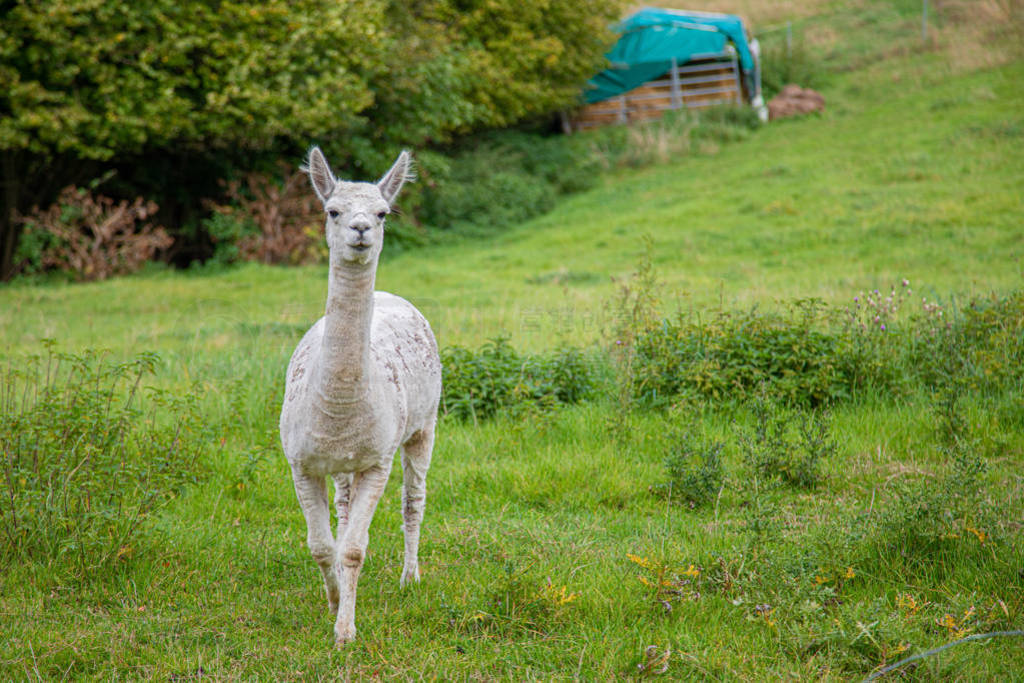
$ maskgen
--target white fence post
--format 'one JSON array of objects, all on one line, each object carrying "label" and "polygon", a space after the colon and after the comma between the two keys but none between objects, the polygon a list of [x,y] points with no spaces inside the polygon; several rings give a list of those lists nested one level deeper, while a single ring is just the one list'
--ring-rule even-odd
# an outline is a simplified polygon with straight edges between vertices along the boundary
[{"label": "white fence post", "polygon": [[671,61],[671,108],[676,109],[681,108],[683,104],[677,59],[674,56]]}]

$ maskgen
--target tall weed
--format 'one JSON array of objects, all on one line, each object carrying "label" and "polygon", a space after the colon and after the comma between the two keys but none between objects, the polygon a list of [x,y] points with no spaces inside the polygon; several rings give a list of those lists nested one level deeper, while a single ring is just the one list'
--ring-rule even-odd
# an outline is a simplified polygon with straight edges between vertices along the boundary
[{"label": "tall weed", "polygon": [[638,337],[636,345],[636,366],[631,388],[637,400],[648,406],[663,407],[686,395],[718,400],[749,398],[764,390],[777,399],[796,404],[817,406],[852,397],[857,369],[849,353],[848,340],[822,326],[823,310],[815,301],[796,303],[787,314],[761,314],[755,310],[743,313],[718,311],[708,321],[701,317],[680,315],[662,321],[655,327]]},{"label": "tall weed", "polygon": [[724,480],[724,471],[722,460],[723,442],[695,442],[684,434],[674,433],[670,438],[672,443],[669,453],[664,462],[669,481],[652,486],[652,492],[663,495],[671,501],[676,500],[694,508],[710,503],[718,496],[722,489]]},{"label": "tall weed", "polygon": [[[45,356],[33,357],[16,366],[12,362],[0,376],[0,562],[29,561],[54,562],[80,575],[94,572],[133,555],[154,511],[189,482],[196,480],[200,447],[196,434],[201,425],[196,392],[178,396],[142,384],[145,377],[152,375],[159,359],[153,354],[142,354],[122,364],[95,353],[76,355],[58,353],[50,342]],[[140,405],[140,392],[146,392],[146,411]]]},{"label": "tall weed", "polygon": [[829,73],[820,56],[811,51],[802,39],[791,40],[789,46],[778,34],[765,42],[762,54],[761,65],[762,90],[765,101],[769,100],[789,84],[795,84],[804,88],[820,89],[828,83]]},{"label": "tall weed", "polygon": [[760,396],[753,404],[755,422],[753,428],[740,433],[739,441],[745,462],[754,475],[765,481],[776,481],[807,489],[814,489],[822,479],[821,464],[835,455],[837,447],[827,416],[816,411],[810,413],[788,410]]}]

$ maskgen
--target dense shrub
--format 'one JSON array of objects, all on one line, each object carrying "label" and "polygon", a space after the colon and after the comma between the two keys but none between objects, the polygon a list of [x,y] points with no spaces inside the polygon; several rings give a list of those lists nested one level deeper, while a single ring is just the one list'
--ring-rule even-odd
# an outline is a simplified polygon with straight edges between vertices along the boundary
[{"label": "dense shrub", "polygon": [[647,405],[664,405],[683,393],[713,399],[752,397],[764,388],[770,395],[789,402],[807,405],[818,405],[850,397],[855,384],[856,373],[849,350],[848,341],[838,334],[813,328],[814,318],[763,314],[753,311],[735,314],[719,312],[709,321],[688,319],[682,316],[662,321],[659,326],[639,336],[636,342],[636,358],[633,383],[635,397]]},{"label": "dense shrub", "polygon": [[442,412],[462,419],[475,421],[492,417],[500,411],[520,409],[526,406],[545,406],[576,403],[589,396],[595,387],[596,375],[592,365],[582,353],[574,349],[560,351],[549,356],[519,355],[503,337],[487,342],[476,352],[460,347],[449,347],[442,352],[443,382]]},{"label": "dense shrub", "polygon": [[445,158],[429,157],[424,165],[424,186],[418,219],[431,227],[468,234],[487,234],[544,213],[552,209],[558,196],[589,189],[597,180],[597,163],[592,153],[577,139],[561,136],[549,137],[534,133],[507,131],[485,135],[469,140]]},{"label": "dense shrub", "polygon": [[94,194],[83,188],[67,187],[61,193],[57,202],[45,210],[36,209],[20,219],[26,232],[15,255],[15,267],[18,272],[32,274],[54,271],[65,273],[78,280],[101,280],[112,276],[136,272],[159,251],[170,246],[172,240],[164,229],[147,222],[157,210],[157,205],[137,197],[132,203]]},{"label": "dense shrub", "polygon": [[434,225],[468,235],[486,235],[548,211],[554,206],[555,194],[548,182],[516,170],[484,171],[485,163],[475,164],[460,165],[458,171],[444,181],[437,191],[431,194],[425,204],[427,211],[424,219]]},{"label": "dense shrub", "polygon": [[138,407],[142,378],[152,374],[158,359],[150,353],[120,364],[91,353],[79,356],[55,353],[51,346],[49,354],[7,368],[0,376],[0,563],[26,559],[53,561],[82,575],[132,556],[154,510],[187,483],[195,479],[200,441],[190,437],[199,424],[197,396],[191,392],[179,397],[147,387],[147,412]]},{"label": "dense shrub", "polygon": [[921,316],[918,321],[918,331],[908,348],[908,362],[916,368],[923,381],[930,386],[947,386],[952,379],[960,377],[964,383],[976,388],[1021,387],[1024,382],[1024,290],[1008,294],[974,298],[961,307],[950,306],[943,316]]},{"label": "dense shrub", "polygon": [[319,203],[311,189],[306,174],[283,163],[278,166],[283,181],[264,173],[253,172],[225,184],[225,193],[229,203],[211,205],[213,216],[204,223],[215,245],[213,261],[224,263],[235,260],[254,261],[272,264],[307,264],[325,260],[326,254],[322,227],[323,221]]},{"label": "dense shrub", "polygon": [[685,395],[715,400],[752,399],[762,392],[785,403],[807,406],[827,405],[866,394],[900,396],[912,387],[936,388],[956,384],[995,391],[1024,387],[1024,294],[1017,292],[1001,297],[977,298],[962,306],[943,307],[923,300],[920,311],[900,313],[900,303],[910,298],[895,287],[888,293],[872,292],[859,295],[850,306],[830,310],[815,302],[798,301],[784,313],[734,312],[716,311],[709,319],[680,315],[644,329],[637,335],[630,382],[634,399],[647,406],[665,406]]}]

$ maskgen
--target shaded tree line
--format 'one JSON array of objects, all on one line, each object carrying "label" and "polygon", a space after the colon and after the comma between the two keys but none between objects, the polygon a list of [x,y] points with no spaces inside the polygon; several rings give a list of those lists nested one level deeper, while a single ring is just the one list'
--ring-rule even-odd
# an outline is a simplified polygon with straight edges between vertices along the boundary
[{"label": "shaded tree line", "polygon": [[620,15],[621,5],[597,0],[536,0],[514,3],[467,0],[270,0],[262,3],[221,0],[153,0],[143,4],[126,0],[0,1],[0,280],[16,273],[15,255],[27,210],[52,204],[64,187],[91,183],[102,194],[129,201],[139,196],[160,205],[156,217],[176,238],[163,257],[182,264],[207,256],[210,244],[201,219],[209,213],[209,201],[223,197],[225,181],[249,170],[273,170],[278,159],[298,159],[313,141],[325,148],[346,173],[369,178],[382,171],[399,146],[438,146],[475,131],[508,126],[557,111],[577,101],[582,83],[603,64],[603,54],[614,39],[607,26]]}]

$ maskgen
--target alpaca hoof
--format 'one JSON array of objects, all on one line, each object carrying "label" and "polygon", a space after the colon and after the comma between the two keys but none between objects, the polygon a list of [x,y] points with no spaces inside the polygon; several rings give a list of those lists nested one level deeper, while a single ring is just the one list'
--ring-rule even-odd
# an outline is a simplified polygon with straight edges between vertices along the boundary
[{"label": "alpaca hoof", "polygon": [[356,627],[353,625],[342,629],[335,628],[335,647],[341,647],[355,640],[356,634]]},{"label": "alpaca hoof", "polygon": [[418,583],[420,580],[420,576],[418,567],[411,569],[405,569],[400,579],[400,587],[404,587],[409,584],[414,583]]}]

